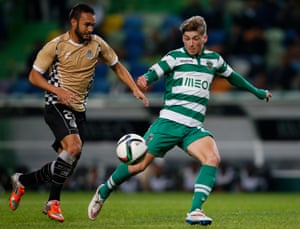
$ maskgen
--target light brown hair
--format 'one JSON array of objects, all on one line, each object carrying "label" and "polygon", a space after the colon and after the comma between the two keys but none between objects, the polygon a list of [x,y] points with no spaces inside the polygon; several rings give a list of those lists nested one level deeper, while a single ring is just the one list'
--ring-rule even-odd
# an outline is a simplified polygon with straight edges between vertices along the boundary
[{"label": "light brown hair", "polygon": [[203,17],[199,16],[193,16],[183,21],[183,22],[179,28],[182,33],[182,34],[187,31],[197,31],[202,35],[206,35],[207,26],[205,21]]}]

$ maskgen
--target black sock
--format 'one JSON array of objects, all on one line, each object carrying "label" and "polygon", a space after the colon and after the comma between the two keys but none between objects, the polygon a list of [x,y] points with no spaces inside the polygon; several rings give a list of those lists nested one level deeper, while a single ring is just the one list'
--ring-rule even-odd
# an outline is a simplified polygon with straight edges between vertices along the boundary
[{"label": "black sock", "polygon": [[52,200],[56,200],[60,201],[60,194],[63,187],[63,184],[58,184],[52,183],[51,185],[49,197],[48,201]]},{"label": "black sock", "polygon": [[49,182],[51,179],[51,166],[52,162],[45,164],[41,169],[40,169],[34,172],[27,174],[21,175],[19,178],[19,180],[23,186],[27,187],[30,186],[43,184]]},{"label": "black sock", "polygon": [[52,182],[58,184],[63,184],[68,177],[69,177],[72,172],[73,168],[72,169],[72,164],[70,164],[65,161],[59,157],[58,157],[56,161],[53,163],[53,167]]},{"label": "black sock", "polygon": [[[63,188],[63,184],[59,184],[53,183],[51,185],[49,197],[48,201],[52,200],[56,200],[60,201],[60,194]],[[72,169],[69,175],[70,177],[73,174],[74,170],[76,167],[78,161],[80,157],[80,153],[78,157],[77,155],[75,162],[73,162],[72,167]]]},{"label": "black sock", "polygon": [[19,178],[20,183],[25,187],[32,186],[37,184],[35,177],[36,176],[36,172],[32,172],[32,173],[21,175]]}]

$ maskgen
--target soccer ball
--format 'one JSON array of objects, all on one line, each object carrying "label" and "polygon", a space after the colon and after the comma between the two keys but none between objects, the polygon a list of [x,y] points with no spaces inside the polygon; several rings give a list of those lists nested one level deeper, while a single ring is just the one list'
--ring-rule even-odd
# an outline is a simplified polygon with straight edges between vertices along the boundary
[{"label": "soccer ball", "polygon": [[116,153],[119,160],[124,163],[129,164],[133,164],[143,157],[145,154],[147,150],[147,146],[145,140],[139,135],[131,133],[132,134],[127,134],[123,136],[118,140],[116,149]]}]

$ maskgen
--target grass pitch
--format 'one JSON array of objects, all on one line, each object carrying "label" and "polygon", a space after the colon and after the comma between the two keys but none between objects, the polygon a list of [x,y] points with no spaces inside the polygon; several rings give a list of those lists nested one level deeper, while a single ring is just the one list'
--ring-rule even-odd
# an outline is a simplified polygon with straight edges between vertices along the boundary
[{"label": "grass pitch", "polygon": [[[18,209],[14,213],[9,209],[8,204],[9,193],[0,194],[0,228],[28,228],[32,229],[37,228],[70,228],[74,229],[97,228],[126,229],[136,228],[141,229],[148,228],[155,229],[159,228],[168,229],[202,228],[203,226],[197,225],[191,226],[184,222],[185,215],[189,208],[191,203],[192,193],[179,193],[175,192],[161,193],[138,193],[128,194],[117,192],[113,193],[110,198],[106,201],[101,213],[95,221],[89,220],[87,216],[87,207],[93,194],[92,192],[63,192],[61,206],[65,218],[65,222],[61,223],[48,219],[42,212],[43,205],[48,196],[48,193],[26,192]],[[295,229],[300,228],[300,197],[299,193],[216,193],[211,194],[208,200],[204,206],[205,213],[213,219],[213,223],[206,228],[223,229]]]}]

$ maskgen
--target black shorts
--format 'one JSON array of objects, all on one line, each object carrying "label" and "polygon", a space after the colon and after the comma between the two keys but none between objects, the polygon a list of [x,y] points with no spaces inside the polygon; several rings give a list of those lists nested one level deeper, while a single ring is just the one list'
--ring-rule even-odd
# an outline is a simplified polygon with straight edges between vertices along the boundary
[{"label": "black shorts", "polygon": [[45,105],[44,118],[46,122],[52,131],[55,137],[55,140],[52,146],[57,153],[59,148],[62,148],[60,141],[66,136],[72,134],[79,134],[83,145],[85,139],[86,123],[86,116],[85,112],[78,112],[63,104],[53,104],[49,105]]}]

